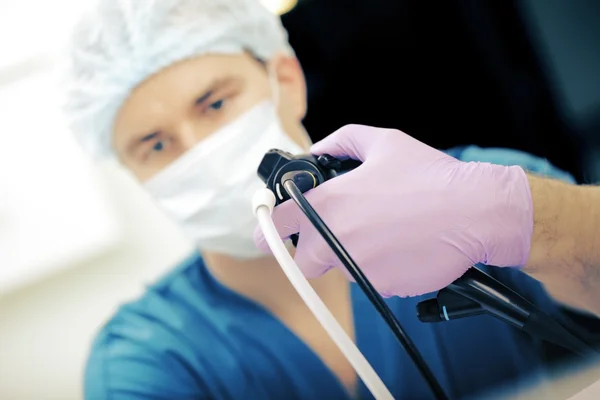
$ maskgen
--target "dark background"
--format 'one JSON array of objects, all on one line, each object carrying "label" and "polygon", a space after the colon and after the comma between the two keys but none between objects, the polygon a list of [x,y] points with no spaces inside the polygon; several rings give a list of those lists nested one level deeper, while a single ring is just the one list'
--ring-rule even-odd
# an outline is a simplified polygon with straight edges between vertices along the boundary
[{"label": "dark background", "polygon": [[419,0],[301,0],[293,10],[281,17],[307,77],[309,111],[304,124],[315,141],[349,122],[400,129],[432,146],[442,149],[464,144],[475,144],[485,147],[505,147],[523,150],[546,158],[555,165],[574,174],[579,182],[600,182],[600,43],[600,0],[499,0],[495,1]]},{"label": "dark background", "polygon": [[[504,147],[522,150],[546,158],[555,165],[571,173],[582,183],[600,183],[600,40],[600,0],[473,0],[469,1],[447,0],[301,0],[293,10],[281,17],[306,75],[308,88],[308,113],[304,124],[315,142],[345,124],[356,123],[400,129],[432,146],[443,149],[458,145],[475,144],[484,147]],[[571,317],[592,332],[600,333],[600,324],[595,320],[570,312]],[[547,345],[547,356],[558,361],[572,357],[559,347]]]}]

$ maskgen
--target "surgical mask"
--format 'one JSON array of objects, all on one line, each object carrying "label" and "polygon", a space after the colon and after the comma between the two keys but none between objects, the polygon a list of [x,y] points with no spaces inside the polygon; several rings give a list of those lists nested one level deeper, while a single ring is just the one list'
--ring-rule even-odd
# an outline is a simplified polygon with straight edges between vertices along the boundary
[{"label": "surgical mask", "polygon": [[147,182],[145,186],[161,207],[168,215],[182,226],[185,233],[194,240],[201,251],[210,251],[228,255],[240,259],[250,259],[265,255],[254,245],[253,232],[257,224],[252,208],[252,198],[255,191],[265,185],[257,176],[257,168],[265,153],[274,147],[295,154],[301,153],[303,149],[292,141],[281,127],[277,114],[275,104],[271,101],[264,101],[255,106],[231,123],[225,126],[199,143]]}]

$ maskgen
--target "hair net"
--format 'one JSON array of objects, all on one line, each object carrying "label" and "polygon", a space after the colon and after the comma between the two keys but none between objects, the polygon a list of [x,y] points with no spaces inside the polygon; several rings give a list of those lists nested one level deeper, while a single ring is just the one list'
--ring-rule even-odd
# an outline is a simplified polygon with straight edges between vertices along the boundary
[{"label": "hair net", "polygon": [[86,150],[97,158],[112,156],[111,133],[117,112],[133,89],[152,74],[181,60],[209,53],[231,54],[248,51],[258,58],[268,60],[279,51],[293,54],[279,17],[271,13],[257,0],[99,0],[91,10],[75,27],[68,51],[66,74],[65,112],[69,126]]}]

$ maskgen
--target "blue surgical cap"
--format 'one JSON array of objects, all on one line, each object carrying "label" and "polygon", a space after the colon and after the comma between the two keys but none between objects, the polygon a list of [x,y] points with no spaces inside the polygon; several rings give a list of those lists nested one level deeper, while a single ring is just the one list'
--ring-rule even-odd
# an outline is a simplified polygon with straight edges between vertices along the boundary
[{"label": "blue surgical cap", "polygon": [[112,157],[111,137],[114,121],[119,110],[133,89],[150,76],[179,61],[205,54],[235,54],[247,51],[259,59],[268,60],[279,52],[293,54],[279,17],[271,13],[257,0],[99,0],[79,22],[74,29],[68,50],[65,81],[65,110],[69,127],[86,150],[97,159]]}]

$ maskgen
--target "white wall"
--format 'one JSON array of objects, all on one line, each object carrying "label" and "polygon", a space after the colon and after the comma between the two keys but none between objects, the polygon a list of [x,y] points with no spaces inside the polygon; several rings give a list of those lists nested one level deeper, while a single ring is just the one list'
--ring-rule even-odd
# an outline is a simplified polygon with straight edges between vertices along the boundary
[{"label": "white wall", "polygon": [[0,244],[0,295],[35,281],[59,270],[110,250],[121,241],[120,226],[107,204],[107,199],[98,185],[98,178],[89,159],[76,144],[72,134],[67,129],[59,109],[53,74],[50,69],[4,85],[0,87],[0,118],[2,125],[0,132]]},{"label": "white wall", "polygon": [[39,400],[52,399],[69,400],[82,398],[82,372],[89,346],[95,332],[119,304],[141,292],[145,283],[150,282],[188,254],[191,247],[181,234],[154,206],[145,194],[141,192],[131,178],[113,167],[104,167],[105,185],[118,217],[123,223],[125,229],[123,244],[115,250],[98,258],[59,272],[45,280],[12,292],[0,298],[0,399],[21,400]]}]

